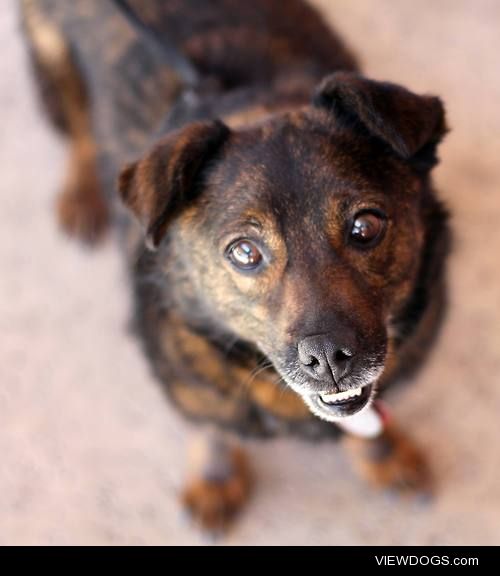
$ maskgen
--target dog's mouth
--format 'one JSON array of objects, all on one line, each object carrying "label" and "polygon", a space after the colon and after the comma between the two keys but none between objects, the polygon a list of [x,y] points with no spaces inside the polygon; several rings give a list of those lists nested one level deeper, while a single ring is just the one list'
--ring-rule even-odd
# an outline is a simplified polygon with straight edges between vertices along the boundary
[{"label": "dog's mouth", "polygon": [[313,413],[324,420],[333,421],[352,416],[360,411],[368,405],[374,394],[374,386],[371,384],[338,393],[322,392],[304,395],[303,398]]}]

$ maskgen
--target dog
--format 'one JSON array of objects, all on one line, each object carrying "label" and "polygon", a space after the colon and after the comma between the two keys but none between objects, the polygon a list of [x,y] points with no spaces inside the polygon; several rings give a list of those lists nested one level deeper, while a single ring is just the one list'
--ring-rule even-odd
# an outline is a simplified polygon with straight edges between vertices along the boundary
[{"label": "dog", "polygon": [[135,327],[155,374],[173,404],[195,423],[210,423],[210,431],[194,451],[192,471],[181,495],[182,503],[201,527],[212,532],[225,529],[248,500],[255,482],[239,437],[294,434],[307,439],[340,438],[360,473],[374,486],[410,493],[429,493],[433,483],[425,458],[377,402],[383,390],[419,368],[435,340],[445,307],[445,266],[450,237],[447,212],[434,191],[430,173],[438,161],[437,148],[447,130],[443,104],[438,97],[415,94],[398,85],[367,79],[360,72],[354,56],[311,6],[300,0],[277,1],[125,0],[23,0],[22,15],[29,53],[46,113],[70,144],[68,175],[58,202],[58,217],[64,231],[89,243],[97,242],[112,223],[128,263],[135,301]]}]

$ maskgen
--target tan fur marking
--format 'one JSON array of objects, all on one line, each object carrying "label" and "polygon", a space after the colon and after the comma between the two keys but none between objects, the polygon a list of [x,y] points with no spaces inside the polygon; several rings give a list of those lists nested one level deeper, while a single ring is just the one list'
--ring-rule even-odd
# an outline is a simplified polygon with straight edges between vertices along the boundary
[{"label": "tan fur marking", "polygon": [[311,417],[311,413],[300,397],[296,393],[289,389],[282,388],[276,383],[269,381],[256,379],[251,384],[249,388],[249,392],[252,399],[256,404],[277,416],[291,420],[303,420]]},{"label": "tan fur marking", "polygon": [[37,8],[36,3],[31,0],[23,0],[23,10],[24,20],[26,27],[38,56],[46,66],[57,67],[67,59],[67,48],[64,39],[56,27],[47,20],[43,16]]},{"label": "tan fur marking", "polygon": [[174,402],[186,412],[194,417],[203,418],[213,418],[221,422],[233,422],[237,421],[241,414],[241,405],[231,397],[222,396],[216,389],[205,387],[195,387],[187,385],[183,382],[177,382],[172,384],[169,388],[171,396]]},{"label": "tan fur marking", "polygon": [[227,126],[233,129],[235,129],[264,120],[271,114],[270,110],[262,106],[257,106],[253,107],[250,107],[238,112],[223,117],[222,119]]}]

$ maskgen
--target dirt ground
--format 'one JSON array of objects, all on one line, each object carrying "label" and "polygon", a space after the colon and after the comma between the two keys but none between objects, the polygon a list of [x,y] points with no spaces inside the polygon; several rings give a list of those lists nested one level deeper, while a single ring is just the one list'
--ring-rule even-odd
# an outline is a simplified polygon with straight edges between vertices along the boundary
[{"label": "dirt ground", "polygon": [[[56,189],[61,181],[65,150],[40,117],[34,101],[18,27],[15,0],[4,0],[0,21],[0,324],[0,544],[204,544],[203,538],[180,520],[176,497],[182,478],[187,426],[166,404],[133,338],[125,331],[129,313],[129,297],[117,248],[110,242],[93,254],[60,237],[51,214]],[[368,76],[400,82],[415,90],[440,94],[446,103],[452,130],[442,149],[442,164],[436,171],[437,183],[453,214],[456,244],[450,267],[451,304],[446,326],[430,360],[412,385],[391,398],[395,414],[428,451],[439,484],[437,498],[429,505],[397,501],[370,491],[353,475],[338,444],[311,445],[289,440],[250,445],[259,486],[251,503],[225,544],[500,544],[500,254],[500,73],[498,68],[500,4],[493,0],[398,0],[322,0],[317,2],[359,55]]]}]

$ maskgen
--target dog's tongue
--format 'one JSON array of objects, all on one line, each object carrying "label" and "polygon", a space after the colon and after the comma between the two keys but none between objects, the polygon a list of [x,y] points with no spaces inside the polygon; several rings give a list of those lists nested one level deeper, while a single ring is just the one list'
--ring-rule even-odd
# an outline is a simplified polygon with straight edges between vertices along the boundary
[{"label": "dog's tongue", "polygon": [[373,438],[381,434],[387,421],[388,417],[386,410],[381,406],[379,402],[374,402],[372,405],[353,416],[344,418],[335,423],[341,428],[350,434],[366,438]]}]

